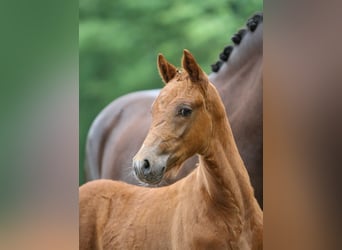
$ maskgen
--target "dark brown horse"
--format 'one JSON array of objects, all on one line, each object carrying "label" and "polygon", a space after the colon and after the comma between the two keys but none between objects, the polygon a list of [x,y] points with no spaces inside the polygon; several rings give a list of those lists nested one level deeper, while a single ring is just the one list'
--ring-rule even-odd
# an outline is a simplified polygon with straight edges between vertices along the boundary
[{"label": "dark brown horse", "polygon": [[[220,60],[211,67],[213,71],[209,76],[210,81],[216,86],[224,102],[238,148],[250,176],[257,200],[262,207],[263,198],[262,143],[262,81],[263,43],[262,34],[263,29],[262,25],[263,17],[260,13],[247,20],[247,29],[242,29],[231,38],[235,46],[226,46],[220,56]],[[131,93],[119,98],[108,105],[95,119],[89,130],[86,147],[86,174],[88,180],[101,178],[119,180],[134,184],[139,184],[132,172],[132,158],[139,148],[148,132],[151,121],[150,115],[151,105],[161,90],[150,90]],[[186,162],[184,167],[178,172],[170,173],[160,185],[168,185],[182,178],[194,169],[198,158],[194,157]]]},{"label": "dark brown horse", "polygon": [[199,166],[190,174],[181,180],[169,186],[154,188],[140,187],[113,180],[96,180],[87,183],[79,188],[79,214],[80,250],[138,249],[142,250],[201,249],[220,249],[263,250],[263,213],[254,196],[249,177],[236,145],[226,114],[225,108],[217,91],[189,51],[184,50],[182,65],[183,69],[179,70],[171,64],[160,54],[158,58],[158,68],[165,85],[152,107],[152,122],[149,132],[133,162],[135,175],[142,181],[151,184],[159,183],[167,172],[181,167],[183,162],[194,154],[199,154]]}]

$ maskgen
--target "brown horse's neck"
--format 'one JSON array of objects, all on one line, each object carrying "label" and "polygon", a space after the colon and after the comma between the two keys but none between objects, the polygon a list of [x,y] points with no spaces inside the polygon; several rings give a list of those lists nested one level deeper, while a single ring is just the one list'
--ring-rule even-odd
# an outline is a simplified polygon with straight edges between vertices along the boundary
[{"label": "brown horse's neck", "polygon": [[224,210],[228,212],[229,216],[228,220],[231,225],[233,224],[239,230],[243,230],[242,222],[254,217],[255,214],[261,215],[261,211],[254,197],[253,190],[246,169],[238,151],[225,111],[223,104],[216,101],[211,107],[214,111],[213,120],[212,136],[211,141],[207,148],[200,156],[200,164],[198,170],[198,181],[202,184],[210,198],[216,204]]}]

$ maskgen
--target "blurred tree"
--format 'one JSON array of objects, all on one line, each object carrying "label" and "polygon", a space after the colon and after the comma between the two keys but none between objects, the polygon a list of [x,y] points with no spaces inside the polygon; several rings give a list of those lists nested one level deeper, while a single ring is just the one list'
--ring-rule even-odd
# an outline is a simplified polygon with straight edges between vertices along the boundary
[{"label": "blurred tree", "polygon": [[192,0],[187,1],[179,0],[170,1],[150,0],[82,0],[78,3],[80,8],[79,15],[80,19],[79,26],[80,103],[79,119],[80,184],[84,183],[83,165],[85,156],[84,151],[87,132],[96,115],[109,103],[114,99],[128,92],[145,89],[160,88],[162,84],[156,68],[156,59],[159,52],[163,53],[169,61],[178,66],[183,49],[187,48],[193,53],[202,67],[209,73],[211,64],[215,62],[224,46],[231,43],[230,38],[239,28],[245,25],[247,18],[257,11],[262,11],[263,5],[262,0],[241,0],[237,1],[225,0],[206,1]]}]

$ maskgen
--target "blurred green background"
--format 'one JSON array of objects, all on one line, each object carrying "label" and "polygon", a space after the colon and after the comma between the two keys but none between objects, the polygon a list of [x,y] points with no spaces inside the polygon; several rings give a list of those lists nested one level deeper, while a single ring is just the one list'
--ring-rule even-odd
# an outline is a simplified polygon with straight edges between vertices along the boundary
[{"label": "blurred green background", "polygon": [[205,1],[207,0],[173,1],[147,0],[138,1],[130,0],[80,0],[79,5],[79,75],[80,79],[79,92],[79,184],[84,183],[84,173],[85,143],[88,130],[96,115],[108,104],[116,98],[129,92],[145,89],[160,88],[162,84],[156,66],[156,59],[159,52],[163,53],[169,61],[179,67],[183,49],[187,48],[192,52],[204,70],[210,74],[210,65],[217,61],[219,54],[227,44],[232,44],[230,37],[240,28],[244,26],[248,18],[256,12],[263,10],[263,0],[241,0],[235,1],[225,0]]}]

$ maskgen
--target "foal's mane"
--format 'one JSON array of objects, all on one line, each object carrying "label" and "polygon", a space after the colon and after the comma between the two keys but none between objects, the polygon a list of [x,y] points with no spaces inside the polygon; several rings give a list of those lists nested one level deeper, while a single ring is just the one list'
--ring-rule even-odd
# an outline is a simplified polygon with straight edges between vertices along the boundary
[{"label": "foal's mane", "polygon": [[[233,58],[236,53],[240,51],[245,51],[247,55],[250,50],[251,46],[252,46],[256,43],[262,43],[262,34],[260,35],[252,36],[263,21],[263,13],[255,13],[252,17],[248,19],[246,24],[247,28],[240,29],[237,33],[233,35],[231,39],[234,45],[227,45],[219,55],[219,60],[215,63],[211,65],[212,72],[218,73],[222,66],[225,62],[227,63],[233,61],[233,60],[238,61],[242,61],[241,55],[235,57],[235,59]],[[252,39],[243,39],[248,36]],[[239,59],[241,60],[234,60]]]}]

